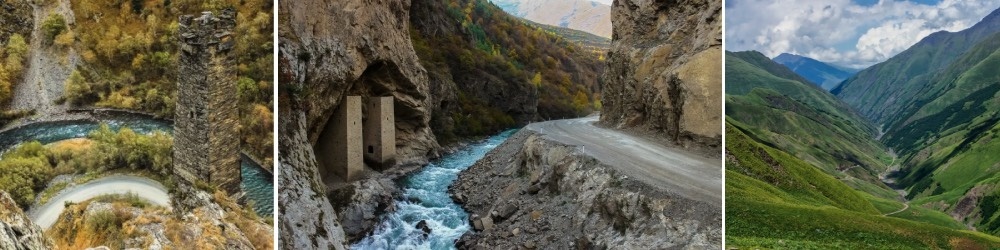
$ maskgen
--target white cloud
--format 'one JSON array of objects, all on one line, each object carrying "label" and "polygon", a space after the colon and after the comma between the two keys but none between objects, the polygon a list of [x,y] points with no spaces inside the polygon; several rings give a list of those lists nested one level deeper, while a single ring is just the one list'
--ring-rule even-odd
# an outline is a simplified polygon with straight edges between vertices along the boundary
[{"label": "white cloud", "polygon": [[613,0],[592,0],[590,1],[601,3],[607,5],[611,6],[610,5],[612,4]]},{"label": "white cloud", "polygon": [[882,0],[871,6],[861,6],[849,0],[810,1],[802,0],[728,0],[726,6],[726,50],[738,51],[745,50],[757,50],[772,57],[784,52],[804,55],[820,60],[853,67],[865,67],[885,60],[903,51],[929,34],[942,30],[954,32],[970,27],[1000,6],[995,0],[943,0],[935,5],[929,5],[897,0]]}]

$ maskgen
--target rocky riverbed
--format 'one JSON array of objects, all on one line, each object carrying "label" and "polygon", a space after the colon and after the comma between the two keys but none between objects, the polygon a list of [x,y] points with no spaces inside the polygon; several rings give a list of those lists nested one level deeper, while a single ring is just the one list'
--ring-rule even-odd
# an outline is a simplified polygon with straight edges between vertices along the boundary
[{"label": "rocky riverbed", "polygon": [[579,148],[545,140],[535,132],[524,130],[514,135],[467,170],[462,173],[450,189],[454,199],[461,204],[470,215],[470,222],[474,229],[462,237],[457,244],[458,248],[493,249],[605,248],[614,246],[635,249],[677,248],[682,249],[717,249],[721,247],[722,235],[722,217],[719,206],[691,200],[628,178],[589,156],[584,156]]}]

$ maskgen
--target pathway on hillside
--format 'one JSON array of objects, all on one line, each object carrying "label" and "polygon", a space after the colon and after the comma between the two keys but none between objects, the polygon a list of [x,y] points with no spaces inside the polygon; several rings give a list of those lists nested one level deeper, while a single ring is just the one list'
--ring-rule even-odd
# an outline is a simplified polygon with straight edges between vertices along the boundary
[{"label": "pathway on hillside", "polygon": [[547,138],[567,144],[580,146],[584,152],[606,164],[614,167],[629,177],[685,197],[721,206],[722,185],[721,178],[721,160],[708,158],[676,148],[672,148],[646,139],[637,137],[615,130],[598,127],[593,124],[598,120],[597,115],[583,118],[549,121],[530,124],[525,128],[541,133]]},{"label": "pathway on hillside", "polygon": [[88,200],[101,195],[134,193],[145,199],[149,200],[152,204],[165,207],[170,207],[170,198],[166,188],[159,183],[147,178],[131,176],[110,176],[91,181],[87,183],[73,187],[67,188],[54,197],[50,199],[48,203],[38,206],[33,206],[28,213],[32,221],[46,230],[53,225],[65,209],[65,202],[79,202]]},{"label": "pathway on hillside", "polygon": [[909,208],[909,203],[908,201],[904,203],[904,207],[896,211],[889,213],[883,215],[885,216],[890,216],[897,213],[901,212]]},{"label": "pathway on hillside", "polygon": [[[898,171],[899,167],[895,165],[896,160],[897,162],[898,157],[891,148],[889,154],[893,157],[893,159],[886,171],[879,175],[880,180],[885,184],[894,186],[895,180],[887,178],[889,177],[887,176],[893,172]],[[884,214],[882,216],[889,216],[894,214],[899,213],[908,209],[910,205],[906,197],[907,192],[902,189],[892,189],[899,194],[899,200],[903,201],[904,207],[896,211]],[[891,189],[895,187],[890,186]]]}]

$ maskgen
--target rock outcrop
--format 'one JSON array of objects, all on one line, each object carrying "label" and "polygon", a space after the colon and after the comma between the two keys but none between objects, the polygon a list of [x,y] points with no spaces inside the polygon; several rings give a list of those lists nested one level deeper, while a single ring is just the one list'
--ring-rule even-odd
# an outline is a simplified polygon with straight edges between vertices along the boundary
[{"label": "rock outcrop", "polygon": [[383,177],[360,180],[333,190],[328,196],[340,221],[348,242],[356,242],[360,240],[381,223],[380,215],[394,210],[394,198],[401,196],[401,191],[390,178]]},{"label": "rock outcrop", "polygon": [[[347,96],[356,95],[364,97],[391,96],[395,98],[397,166],[424,164],[429,156],[436,156],[439,147],[428,125],[430,118],[428,77],[412,48],[409,33],[409,15],[410,1],[285,1],[279,2],[279,110],[283,118],[279,125],[280,174],[279,203],[280,249],[344,248],[346,243],[345,233],[333,204],[346,201],[332,201],[326,196],[329,182],[321,177],[313,148],[334,112]],[[378,178],[379,173],[368,173],[370,178]]]},{"label": "rock outcrop", "polygon": [[603,249],[611,247],[630,249],[719,249],[722,243],[722,218],[719,206],[680,197],[628,178],[596,160],[580,153],[580,149],[544,139],[533,131],[521,130],[461,174],[451,189],[452,196],[470,213],[470,223],[475,229],[462,237],[458,243],[458,248],[495,249],[549,249],[554,248]]},{"label": "rock outcrop", "polygon": [[32,222],[29,218],[6,192],[0,190],[0,248],[5,249],[18,250],[51,249],[53,245],[51,239],[47,238],[41,228]]},{"label": "rock outcrop", "polygon": [[602,123],[619,128],[633,128],[659,133],[678,144],[716,149],[721,145],[722,92],[721,72],[721,14],[722,0],[647,1],[631,0],[617,0],[612,7],[613,39],[608,58],[608,70],[604,76]]}]

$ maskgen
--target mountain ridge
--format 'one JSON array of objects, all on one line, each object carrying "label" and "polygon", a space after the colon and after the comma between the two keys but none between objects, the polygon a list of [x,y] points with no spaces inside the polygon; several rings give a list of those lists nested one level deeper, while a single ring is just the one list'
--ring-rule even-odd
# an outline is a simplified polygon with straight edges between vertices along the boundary
[{"label": "mountain ridge", "polygon": [[601,37],[610,38],[612,34],[611,15],[611,6],[596,2],[587,0],[489,0],[494,4],[502,9],[512,15],[543,24],[584,31]]},{"label": "mountain ridge", "polygon": [[786,66],[793,71],[807,79],[814,84],[821,86],[823,89],[828,91],[834,88],[844,80],[853,75],[857,70],[850,71],[840,67],[808,57],[787,53],[783,53],[772,59],[772,60]]}]

